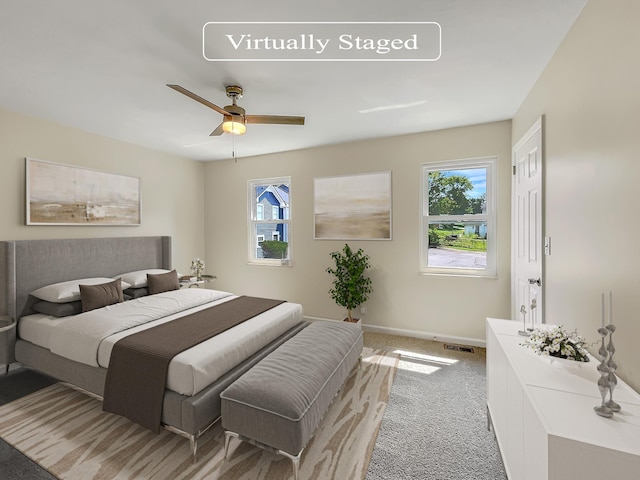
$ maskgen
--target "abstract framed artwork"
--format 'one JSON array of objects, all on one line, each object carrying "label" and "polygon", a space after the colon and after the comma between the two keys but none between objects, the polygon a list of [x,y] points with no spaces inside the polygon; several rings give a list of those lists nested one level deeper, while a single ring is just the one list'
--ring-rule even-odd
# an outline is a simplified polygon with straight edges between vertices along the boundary
[{"label": "abstract framed artwork", "polygon": [[351,175],[314,178],[314,239],[351,240],[392,240],[392,202],[391,171]]},{"label": "abstract framed artwork", "polygon": [[125,176],[64,164],[26,158],[26,225],[129,225],[140,225],[140,178]]}]

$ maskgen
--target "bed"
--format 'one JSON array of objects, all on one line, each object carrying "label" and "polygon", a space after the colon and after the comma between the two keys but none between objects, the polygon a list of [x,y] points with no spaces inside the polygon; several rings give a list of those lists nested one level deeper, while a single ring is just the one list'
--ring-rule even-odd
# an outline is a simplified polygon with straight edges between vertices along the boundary
[{"label": "bed", "polygon": [[[182,289],[134,299],[85,313],[59,318],[36,311],[34,307],[41,300],[30,294],[37,289],[60,282],[97,277],[116,278],[124,273],[154,269],[165,271],[171,270],[171,237],[147,237],[9,241],[1,242],[5,253],[6,287],[6,306],[9,315],[18,319],[18,336],[15,347],[15,359],[23,365],[51,376],[98,397],[103,398],[110,352],[115,342],[127,334],[119,330],[109,337],[109,341],[96,341],[97,350],[84,350],[87,339],[78,333],[77,325],[84,325],[85,317],[95,314],[99,322],[119,312],[132,319],[133,312],[156,312],[157,303],[171,305],[170,311],[158,314],[149,324],[159,323],[235,298],[231,293],[205,289]],[[177,356],[171,361],[162,406],[161,420],[164,427],[189,439],[194,457],[197,451],[197,439],[220,418],[220,393],[256,363],[307,325],[302,316],[302,306],[285,302],[207,341]],[[133,330],[147,328],[137,323]]]}]

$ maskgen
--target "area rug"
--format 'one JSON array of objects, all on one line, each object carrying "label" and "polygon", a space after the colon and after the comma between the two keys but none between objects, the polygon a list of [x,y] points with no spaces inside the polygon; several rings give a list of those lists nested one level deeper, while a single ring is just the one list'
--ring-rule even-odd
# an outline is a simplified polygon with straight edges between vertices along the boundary
[{"label": "area rug", "polygon": [[[103,412],[99,401],[62,384],[56,384],[0,407],[0,437],[60,479],[98,480],[103,479],[252,479],[284,479],[294,478],[290,460],[233,439],[228,458],[224,459],[224,435],[219,422],[199,440],[198,462],[193,463],[188,440],[168,431],[155,434],[119,416]],[[303,453],[300,466],[300,479],[364,479],[397,368],[398,355],[364,348],[362,368],[354,371],[326,413],[313,438]]]},{"label": "area rug", "polygon": [[499,451],[492,431],[487,430],[485,356],[480,353],[471,354],[444,350],[442,344],[417,341],[405,351],[395,350],[401,355],[391,397],[385,410],[378,437],[368,468],[367,480],[415,480],[507,480]]}]

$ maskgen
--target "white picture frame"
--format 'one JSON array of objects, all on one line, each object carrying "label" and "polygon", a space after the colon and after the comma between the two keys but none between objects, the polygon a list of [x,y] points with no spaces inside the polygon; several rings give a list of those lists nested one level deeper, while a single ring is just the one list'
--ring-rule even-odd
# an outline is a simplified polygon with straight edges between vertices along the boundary
[{"label": "white picture frame", "polygon": [[314,240],[392,240],[392,184],[391,171],[384,171],[350,175],[314,178]]},{"label": "white picture frame", "polygon": [[117,226],[136,226],[141,224],[140,191],[140,178],[121,175],[70,165],[34,159],[26,157],[26,225]]}]

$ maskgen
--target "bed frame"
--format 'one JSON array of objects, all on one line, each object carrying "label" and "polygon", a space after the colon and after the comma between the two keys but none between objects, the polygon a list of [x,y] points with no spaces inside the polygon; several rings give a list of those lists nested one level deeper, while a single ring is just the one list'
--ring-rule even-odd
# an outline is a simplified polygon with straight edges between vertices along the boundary
[{"label": "bed frame", "polygon": [[[38,288],[51,284],[80,278],[99,277],[113,277],[126,272],[154,268],[171,269],[171,238],[167,236],[136,237],[10,241],[2,242],[0,249],[5,251],[6,304],[7,314],[16,319],[34,312],[31,307],[35,300],[29,293]],[[306,326],[307,322],[302,321],[296,326],[230,371],[217,381],[194,396],[186,396],[167,390],[164,395],[162,421],[165,428],[188,438],[195,459],[198,438],[215,423],[220,416],[221,402],[220,393],[261,359]],[[48,350],[18,338],[15,345],[15,359],[23,365],[58,379],[102,399],[107,369],[93,367],[66,359],[52,353]]]}]

